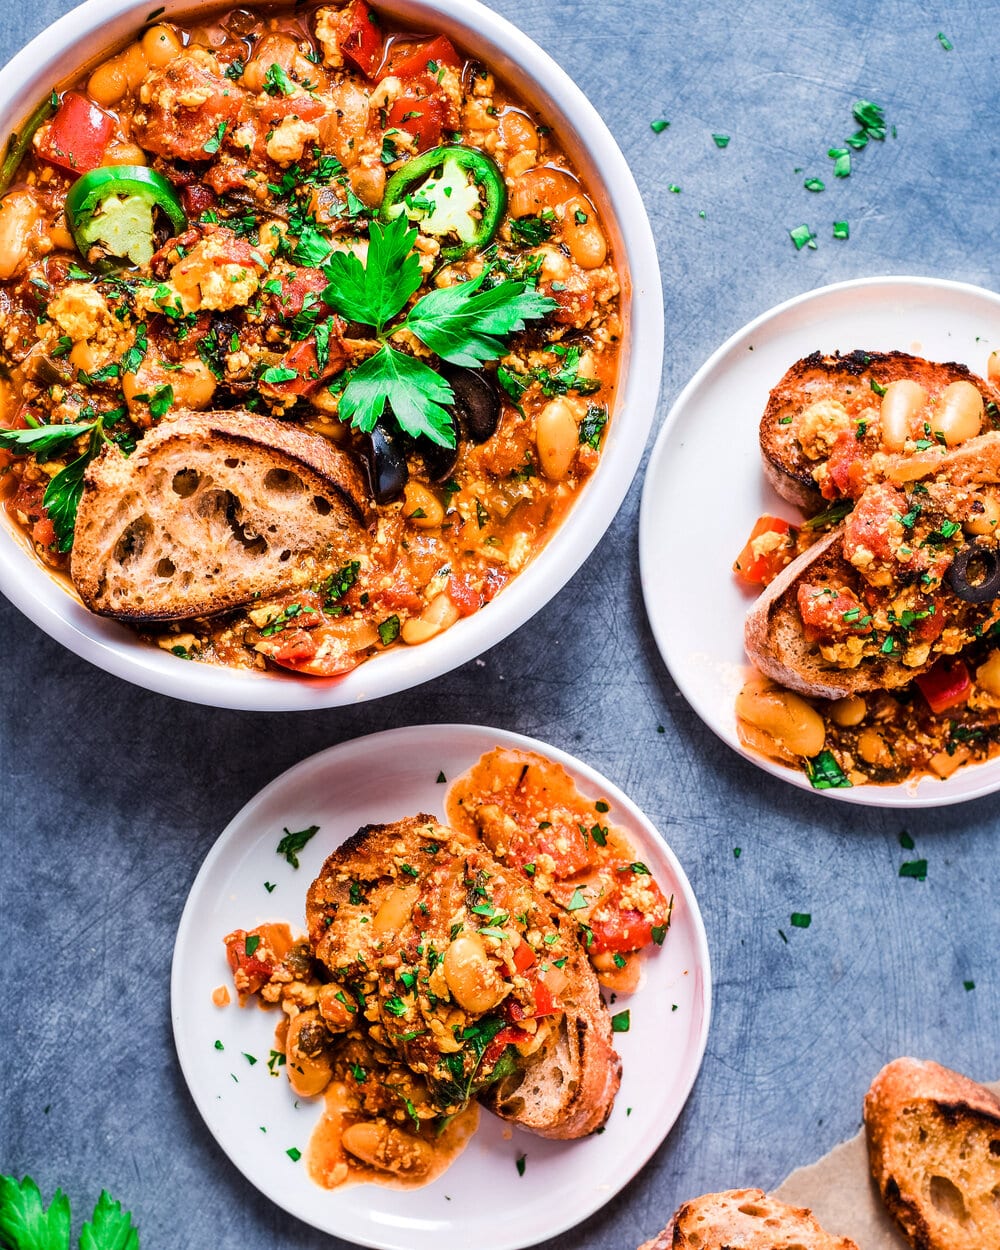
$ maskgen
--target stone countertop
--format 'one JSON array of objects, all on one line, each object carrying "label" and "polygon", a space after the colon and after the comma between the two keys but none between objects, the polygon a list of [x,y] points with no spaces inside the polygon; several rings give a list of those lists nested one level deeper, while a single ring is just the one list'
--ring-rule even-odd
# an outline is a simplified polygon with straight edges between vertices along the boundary
[{"label": "stone countertop", "polygon": [[[475,662],[422,688],[360,707],[289,716],[216,711],[145,693],[76,659],[3,601],[0,606],[6,661],[0,670],[0,846],[0,943],[7,971],[0,1020],[5,1072],[0,1110],[0,1171],[34,1175],[47,1195],[61,1184],[80,1210],[105,1186],[135,1212],[145,1247],[314,1250],[343,1244],[296,1222],[255,1192],[215,1146],[184,1088],[169,1032],[168,973],[176,924],[194,874],[219,831],[263,784],[316,749],[385,727],[429,721],[473,721],[523,732],[574,752],[607,774],[649,812],[679,856],[701,901],[715,972],[714,1020],[702,1073],[679,1123],[642,1173],[596,1217],[550,1244],[564,1250],[628,1250],[661,1228],[679,1202],[709,1189],[771,1185],[858,1129],[863,1092],[880,1064],[902,1052],[934,1058],[984,1080],[1000,1074],[995,936],[1000,915],[993,799],[909,815],[848,806],[791,789],[738,758],[692,715],[657,656],[643,610],[636,557],[641,475],[599,549],[565,589],[523,629]],[[833,281],[875,274],[923,274],[995,285],[998,53],[994,10],[961,0],[934,17],[916,0],[695,3],[498,0],[494,3],[549,51],[590,95],[624,149],[645,197],[659,244],[667,311],[666,365],[660,416],[716,345],[776,302]],[[851,178],[835,181],[826,151],[852,132],[851,103],[860,96],[880,102],[896,135],[856,155]],[[0,62],[69,7],[69,0],[9,0],[0,11]],[[898,878],[898,864],[915,853],[929,860],[927,881]],[[817,233],[817,249],[796,252],[787,230],[805,222]],[[791,911],[811,912],[809,930],[789,929]],[[832,238],[833,220],[850,221],[850,240]],[[824,193],[804,190],[806,176],[824,178]],[[918,851],[900,849],[904,827]],[[712,132],[732,136],[723,151]]]}]

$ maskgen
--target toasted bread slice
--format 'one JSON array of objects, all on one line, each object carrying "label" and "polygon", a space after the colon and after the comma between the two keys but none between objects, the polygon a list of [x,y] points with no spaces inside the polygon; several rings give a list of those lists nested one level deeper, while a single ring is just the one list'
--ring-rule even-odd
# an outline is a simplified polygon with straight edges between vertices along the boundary
[{"label": "toasted bread slice", "polygon": [[218,614],[307,583],[367,548],[367,504],[363,478],[351,459],[322,438],[271,419],[244,412],[183,412],[149,432],[129,458],[109,444],[87,470],[76,525],[70,572],[81,598],[91,611],[135,623],[171,621]]},{"label": "toasted bread slice", "polygon": [[871,1172],[886,1207],[914,1250],[993,1250],[1000,1245],[1000,1099],[984,1087],[937,1063],[902,1057],[886,1065],[875,1078],[864,1100],[864,1117]]},{"label": "toasted bread slice", "polygon": [[826,662],[817,647],[806,639],[797,601],[798,585],[804,581],[817,582],[856,575],[842,556],[843,527],[838,527],[792,562],[761,594],[746,615],[744,641],[748,657],[759,671],[784,687],[809,696],[833,699],[872,690],[887,690],[903,686],[931,665],[933,659],[921,668],[906,668],[890,658],[871,657],[854,669],[840,669]]},{"label": "toasted bread slice", "polygon": [[744,1189],[704,1195],[681,1206],[666,1229],[657,1237],[645,1243],[638,1250],[786,1250],[859,1250],[854,1241],[829,1234],[822,1229],[808,1209],[791,1207],[772,1198],[759,1189]]},{"label": "toasted bread slice", "polygon": [[[970,381],[982,395],[987,412],[996,419],[1000,408],[1000,391],[957,362],[937,363],[900,352],[883,353],[855,351],[846,355],[815,353],[793,364],[772,391],[760,424],[759,438],[765,476],[781,497],[813,514],[826,506],[814,472],[825,464],[833,436],[838,432],[836,422],[814,422],[806,442],[813,454],[808,454],[803,444],[803,414],[815,404],[836,400],[856,420],[861,417],[868,435],[868,453],[877,452],[867,481],[881,480],[880,471],[890,469],[887,463],[901,457],[881,455],[878,427],[879,394],[873,386],[884,388],[894,381],[909,379],[925,387],[931,404],[954,381]],[[931,465],[945,453],[943,448],[931,447],[925,458]],[[856,424],[851,427],[852,436],[857,433]]]},{"label": "toasted bread slice", "polygon": [[[605,1123],[620,1081],[620,1061],[613,1048],[610,1016],[572,919],[553,906],[523,875],[508,872],[474,836],[450,830],[426,814],[387,825],[364,827],[329,857],[307,896],[307,926],[317,956],[344,990],[366,1004],[364,1024],[395,1049],[410,1068],[424,1076],[439,1106],[448,1111],[476,1096],[502,1117],[543,1136],[562,1139],[582,1137]],[[564,960],[555,1000],[562,1013],[531,1018],[529,979],[555,959]],[[489,965],[477,973],[484,996],[473,1006],[454,979],[459,944],[468,945],[487,951]],[[532,968],[516,975],[511,955],[532,931],[542,952]],[[520,1013],[527,1000],[528,1018]]]}]

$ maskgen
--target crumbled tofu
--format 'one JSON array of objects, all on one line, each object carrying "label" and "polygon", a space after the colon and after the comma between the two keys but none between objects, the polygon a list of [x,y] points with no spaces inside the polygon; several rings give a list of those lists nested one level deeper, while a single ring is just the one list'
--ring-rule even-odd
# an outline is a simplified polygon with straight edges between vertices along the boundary
[{"label": "crumbled tofu", "polygon": [[804,453],[810,460],[818,460],[828,456],[839,434],[849,429],[851,424],[847,411],[838,400],[822,400],[810,405],[799,414],[794,423],[794,434]]},{"label": "crumbled tofu", "polygon": [[84,342],[96,338],[102,329],[106,329],[114,323],[105,297],[89,283],[71,283],[61,290],[48,305],[47,311],[49,318],[57,324],[61,330],[75,342]]},{"label": "crumbled tofu", "polygon": [[290,164],[301,159],[307,144],[315,143],[319,138],[319,127],[313,122],[305,121],[293,115],[283,119],[271,134],[267,141],[266,148],[268,156],[279,164]]}]

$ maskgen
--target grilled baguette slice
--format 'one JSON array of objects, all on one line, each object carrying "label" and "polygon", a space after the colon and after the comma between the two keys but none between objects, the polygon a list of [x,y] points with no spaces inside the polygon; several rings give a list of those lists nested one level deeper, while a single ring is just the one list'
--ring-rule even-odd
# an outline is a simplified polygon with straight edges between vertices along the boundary
[{"label": "grilled baguette slice", "polygon": [[[883,353],[856,351],[845,355],[815,353],[794,363],[772,391],[760,424],[759,438],[765,476],[781,497],[813,514],[827,505],[812,473],[826,458],[810,459],[798,439],[799,417],[809,406],[822,400],[858,401],[859,392],[869,407],[878,410],[881,399],[870,383],[883,387],[896,380],[911,379],[925,388],[932,402],[951,382],[969,381],[980,391],[985,404],[995,405],[990,411],[996,413],[1000,402],[1000,391],[959,363],[936,363],[900,352]],[[952,454],[936,446],[929,449],[924,458],[932,463]],[[968,446],[979,443],[980,439],[972,439]]]},{"label": "grilled baguette slice", "polygon": [[864,1117],[871,1172],[884,1204],[914,1250],[993,1250],[1000,1245],[1000,1100],[983,1086],[934,1062],[901,1057],[885,1066],[873,1080],[864,1102]]},{"label": "grilled baguette slice", "polygon": [[[509,918],[523,912],[541,927],[558,931],[558,943],[547,948],[565,957],[566,986],[557,993],[564,1017],[534,1054],[519,1060],[515,1071],[485,1090],[480,1099],[501,1117],[548,1138],[567,1139],[583,1137],[601,1126],[609,1115],[620,1081],[621,1062],[613,1048],[610,1014],[601,997],[597,977],[579,941],[573,921],[559,912],[521,873],[509,873],[473,835],[451,831],[426,814],[387,825],[363,827],[328,858],[308,893],[306,919],[315,954],[336,980],[350,989],[378,969],[378,990],[364,995],[371,1011],[368,1018],[416,1073],[426,1073],[430,1087],[441,1090],[441,1060],[454,1053],[450,1026],[440,1031],[428,1026],[457,1008],[440,976],[453,933],[467,933],[489,923],[470,911],[470,902],[484,905],[485,894],[472,897],[473,882],[482,882],[497,906],[510,903]],[[415,961],[416,991],[406,997],[395,980],[400,950]],[[420,991],[426,966],[437,1003],[428,1003]],[[433,966],[425,964],[431,949],[435,952]],[[479,1019],[497,1016],[490,1008]]]},{"label": "grilled baguette slice", "polygon": [[907,668],[891,658],[870,657],[856,669],[839,669],[827,663],[817,648],[806,639],[797,601],[797,589],[801,581],[819,582],[853,575],[856,571],[842,558],[843,527],[838,527],[794,560],[764,590],[746,614],[744,644],[749,659],[763,674],[784,687],[809,696],[833,699],[872,690],[887,690],[903,686],[932,665],[936,657],[920,668]]},{"label": "grilled baguette slice", "polygon": [[171,621],[218,614],[300,585],[338,567],[367,547],[367,502],[362,476],[350,458],[322,438],[266,417],[240,412],[183,412],[149,432],[129,458],[109,444],[87,469],[77,517],[71,564],[72,579],[86,606],[96,613],[135,623]]},{"label": "grilled baguette slice", "polygon": [[808,1209],[791,1207],[772,1198],[759,1189],[744,1189],[704,1195],[681,1206],[666,1229],[657,1237],[645,1243],[638,1250],[782,1250],[858,1250],[855,1241],[830,1235],[821,1228]]}]

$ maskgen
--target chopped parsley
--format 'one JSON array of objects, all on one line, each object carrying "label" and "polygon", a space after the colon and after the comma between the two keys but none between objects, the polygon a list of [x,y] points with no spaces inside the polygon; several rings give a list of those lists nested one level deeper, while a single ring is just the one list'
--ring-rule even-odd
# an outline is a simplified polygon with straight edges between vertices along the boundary
[{"label": "chopped parsley", "polygon": [[810,913],[802,913],[796,912],[791,914],[790,921],[793,927],[805,929],[810,927],[812,918]]},{"label": "chopped parsley", "polygon": [[805,246],[815,250],[817,246],[816,240],[816,236],[807,225],[803,224],[789,230],[789,234],[794,244],[797,251],[801,251]]},{"label": "chopped parsley", "polygon": [[902,878],[910,878],[922,881],[926,880],[927,874],[927,859],[916,859],[918,860],[905,861],[900,865],[898,875]]},{"label": "chopped parsley", "polygon": [[401,625],[399,616],[394,614],[383,621],[378,625],[378,633],[383,646],[388,646],[395,641],[399,637],[401,629]]},{"label": "chopped parsley", "polygon": [[203,146],[203,150],[210,155],[214,155],[218,153],[227,130],[228,123],[224,121],[219,123],[214,135],[207,140]]},{"label": "chopped parsley", "polygon": [[286,1153],[293,1162],[297,1162],[301,1159],[302,1155],[301,1151],[297,1148],[293,1146],[286,1151]]},{"label": "chopped parsley", "polygon": [[829,750],[823,750],[816,757],[806,760],[806,773],[814,789],[821,790],[836,788],[852,788],[852,783],[843,771],[833,755]]},{"label": "chopped parsley", "polygon": [[524,1176],[526,1167],[526,1155],[522,1153],[515,1161],[515,1165],[519,1176]]},{"label": "chopped parsley", "polygon": [[612,1031],[616,1033],[621,1033],[628,1032],[630,1028],[630,1011],[626,1009],[612,1016]]},{"label": "chopped parsley", "polygon": [[722,149],[727,148],[731,140],[731,136],[720,133],[713,133],[712,138],[717,148]]},{"label": "chopped parsley", "polygon": [[319,830],[319,825],[312,825],[302,830],[294,832],[285,827],[284,835],[279,842],[276,849],[276,853],[284,856],[287,862],[295,869],[299,869],[298,853],[302,851]]}]

